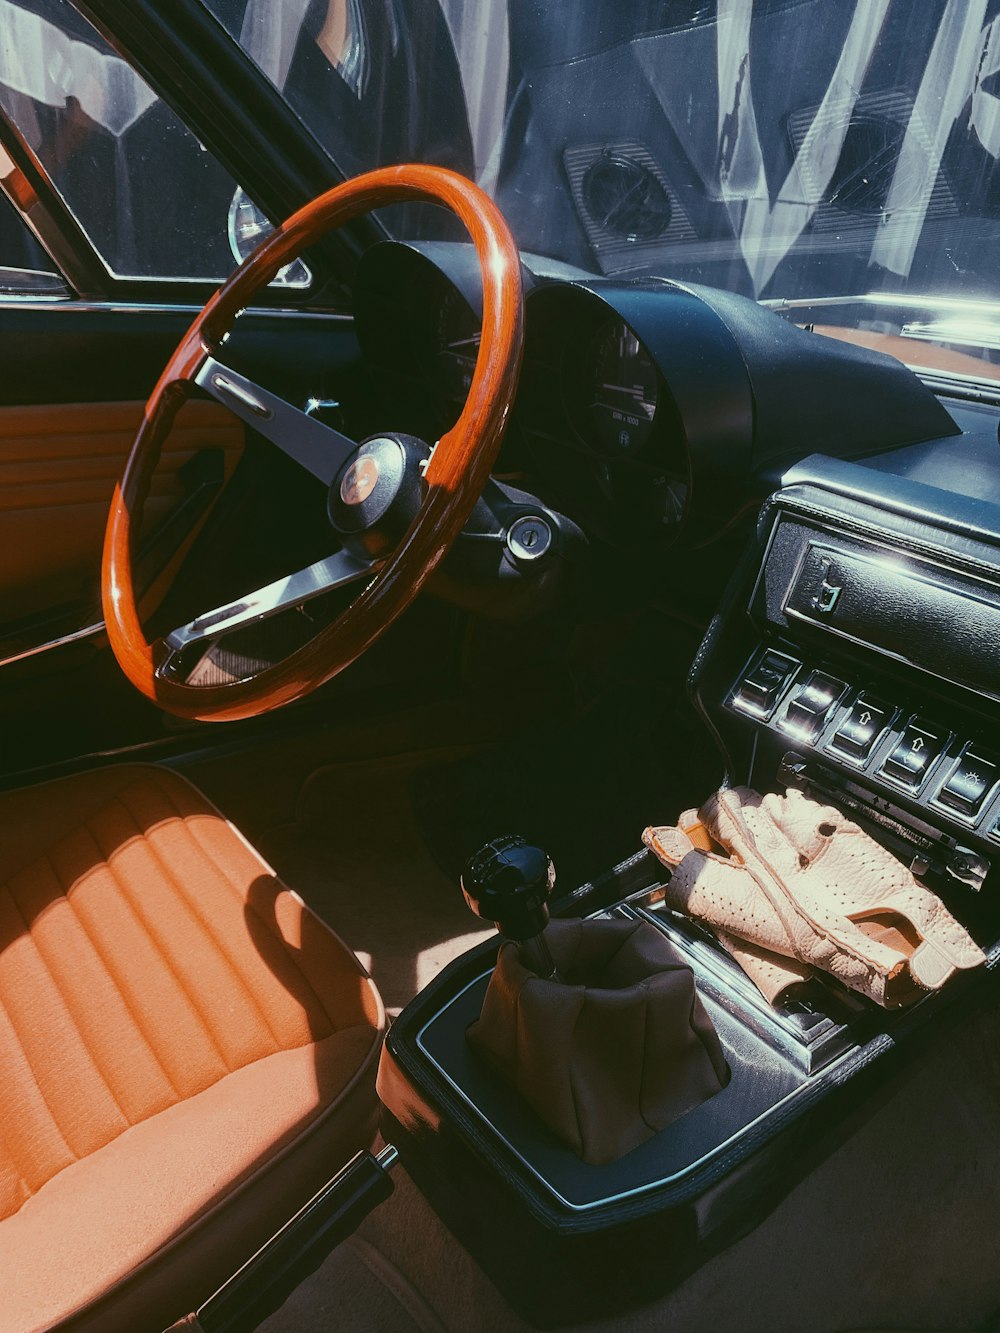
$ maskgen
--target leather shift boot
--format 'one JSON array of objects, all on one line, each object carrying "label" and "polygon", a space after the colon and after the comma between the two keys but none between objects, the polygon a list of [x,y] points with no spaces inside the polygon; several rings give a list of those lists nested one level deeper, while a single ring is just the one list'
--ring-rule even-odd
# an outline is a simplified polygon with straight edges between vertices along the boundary
[{"label": "leather shift boot", "polygon": [[519,946],[509,941],[502,945],[479,1018],[468,1030],[468,1040],[524,1098],[545,1123],[568,1147],[589,1164],[602,1165],[622,1156],[725,1087],[729,1073],[719,1040],[697,994],[692,972],[661,933],[648,923],[616,920],[551,921],[544,934],[561,980],[542,979],[522,963]]}]

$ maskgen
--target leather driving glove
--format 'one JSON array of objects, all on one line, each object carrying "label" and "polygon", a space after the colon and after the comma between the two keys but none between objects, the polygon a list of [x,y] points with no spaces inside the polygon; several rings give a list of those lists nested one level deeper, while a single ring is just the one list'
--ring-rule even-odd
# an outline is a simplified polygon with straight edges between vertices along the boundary
[{"label": "leather driving glove", "polygon": [[642,841],[673,871],[665,893],[668,905],[708,923],[770,1000],[818,967],[886,1008],[911,1002],[924,989],[937,990],[957,970],[981,965],[986,957],[941,901],[871,837],[832,806],[821,805],[797,791],[761,796],[747,787],[718,792],[697,811],[682,816],[677,827],[646,828]]}]

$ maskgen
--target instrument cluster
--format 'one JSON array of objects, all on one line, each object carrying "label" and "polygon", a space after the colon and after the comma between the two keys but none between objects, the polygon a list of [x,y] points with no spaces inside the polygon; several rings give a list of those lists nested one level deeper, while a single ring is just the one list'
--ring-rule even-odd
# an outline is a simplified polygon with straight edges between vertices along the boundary
[{"label": "instrument cluster", "polygon": [[[606,299],[566,281],[545,281],[526,269],[526,337],[521,379],[496,471],[497,476],[524,487],[575,520],[592,537],[626,549],[670,543],[684,528],[691,484],[686,444],[676,404],[652,352],[632,326]],[[382,428],[391,409],[390,426],[435,441],[455,423],[465,401],[479,348],[481,300],[475,254],[468,246],[386,244],[375,247],[363,260],[355,285],[355,319],[365,361],[374,379]]]},{"label": "instrument cluster", "polygon": [[591,291],[562,283],[537,288],[526,301],[526,346],[514,429],[531,482],[554,504],[570,513],[590,534],[622,548],[669,544],[681,534],[687,515],[691,485],[687,446],[675,400],[652,352],[626,317]]},{"label": "instrument cluster", "polygon": [[[590,537],[627,552],[700,547],[737,530],[738,519],[751,517],[793,464],[816,452],[845,460],[906,443],[949,437],[960,430],[931,390],[906,366],[890,357],[797,327],[749,298],[717,289],[658,278],[604,279],[524,254],[525,338],[522,372],[495,474],[575,521]],[[355,280],[355,326],[374,389],[371,430],[398,429],[434,442],[453,425],[463,406],[478,354],[482,301],[478,256],[469,243],[385,242],[364,253]]]},{"label": "instrument cluster", "polygon": [[[477,261],[471,246],[428,243],[419,248],[388,241],[369,250],[360,263],[354,284],[355,326],[375,392],[373,428],[405,431],[433,443],[454,424],[464,404],[480,343],[481,295]],[[435,251],[444,252],[440,262]]]}]

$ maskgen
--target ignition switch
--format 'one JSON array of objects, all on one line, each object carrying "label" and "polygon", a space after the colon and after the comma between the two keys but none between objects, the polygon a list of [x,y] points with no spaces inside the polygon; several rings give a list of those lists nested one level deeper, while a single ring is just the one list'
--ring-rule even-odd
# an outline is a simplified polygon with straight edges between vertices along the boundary
[{"label": "ignition switch", "polygon": [[507,531],[506,542],[508,550],[517,562],[522,564],[535,562],[543,558],[551,549],[553,542],[552,528],[545,518],[539,515],[522,515],[513,522]]}]

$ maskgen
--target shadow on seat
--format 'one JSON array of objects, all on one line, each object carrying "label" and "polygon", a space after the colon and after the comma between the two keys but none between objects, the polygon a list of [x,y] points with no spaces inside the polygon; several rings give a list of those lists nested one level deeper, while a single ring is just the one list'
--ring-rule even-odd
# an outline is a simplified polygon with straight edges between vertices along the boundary
[{"label": "shadow on seat", "polygon": [[372,1084],[385,1017],[377,991],[353,955],[279,880],[239,833],[183,777],[153,766],[123,766],[0,795],[0,1292],[0,1329],[158,1329],[197,1305],[373,1135],[377,1105]]}]

